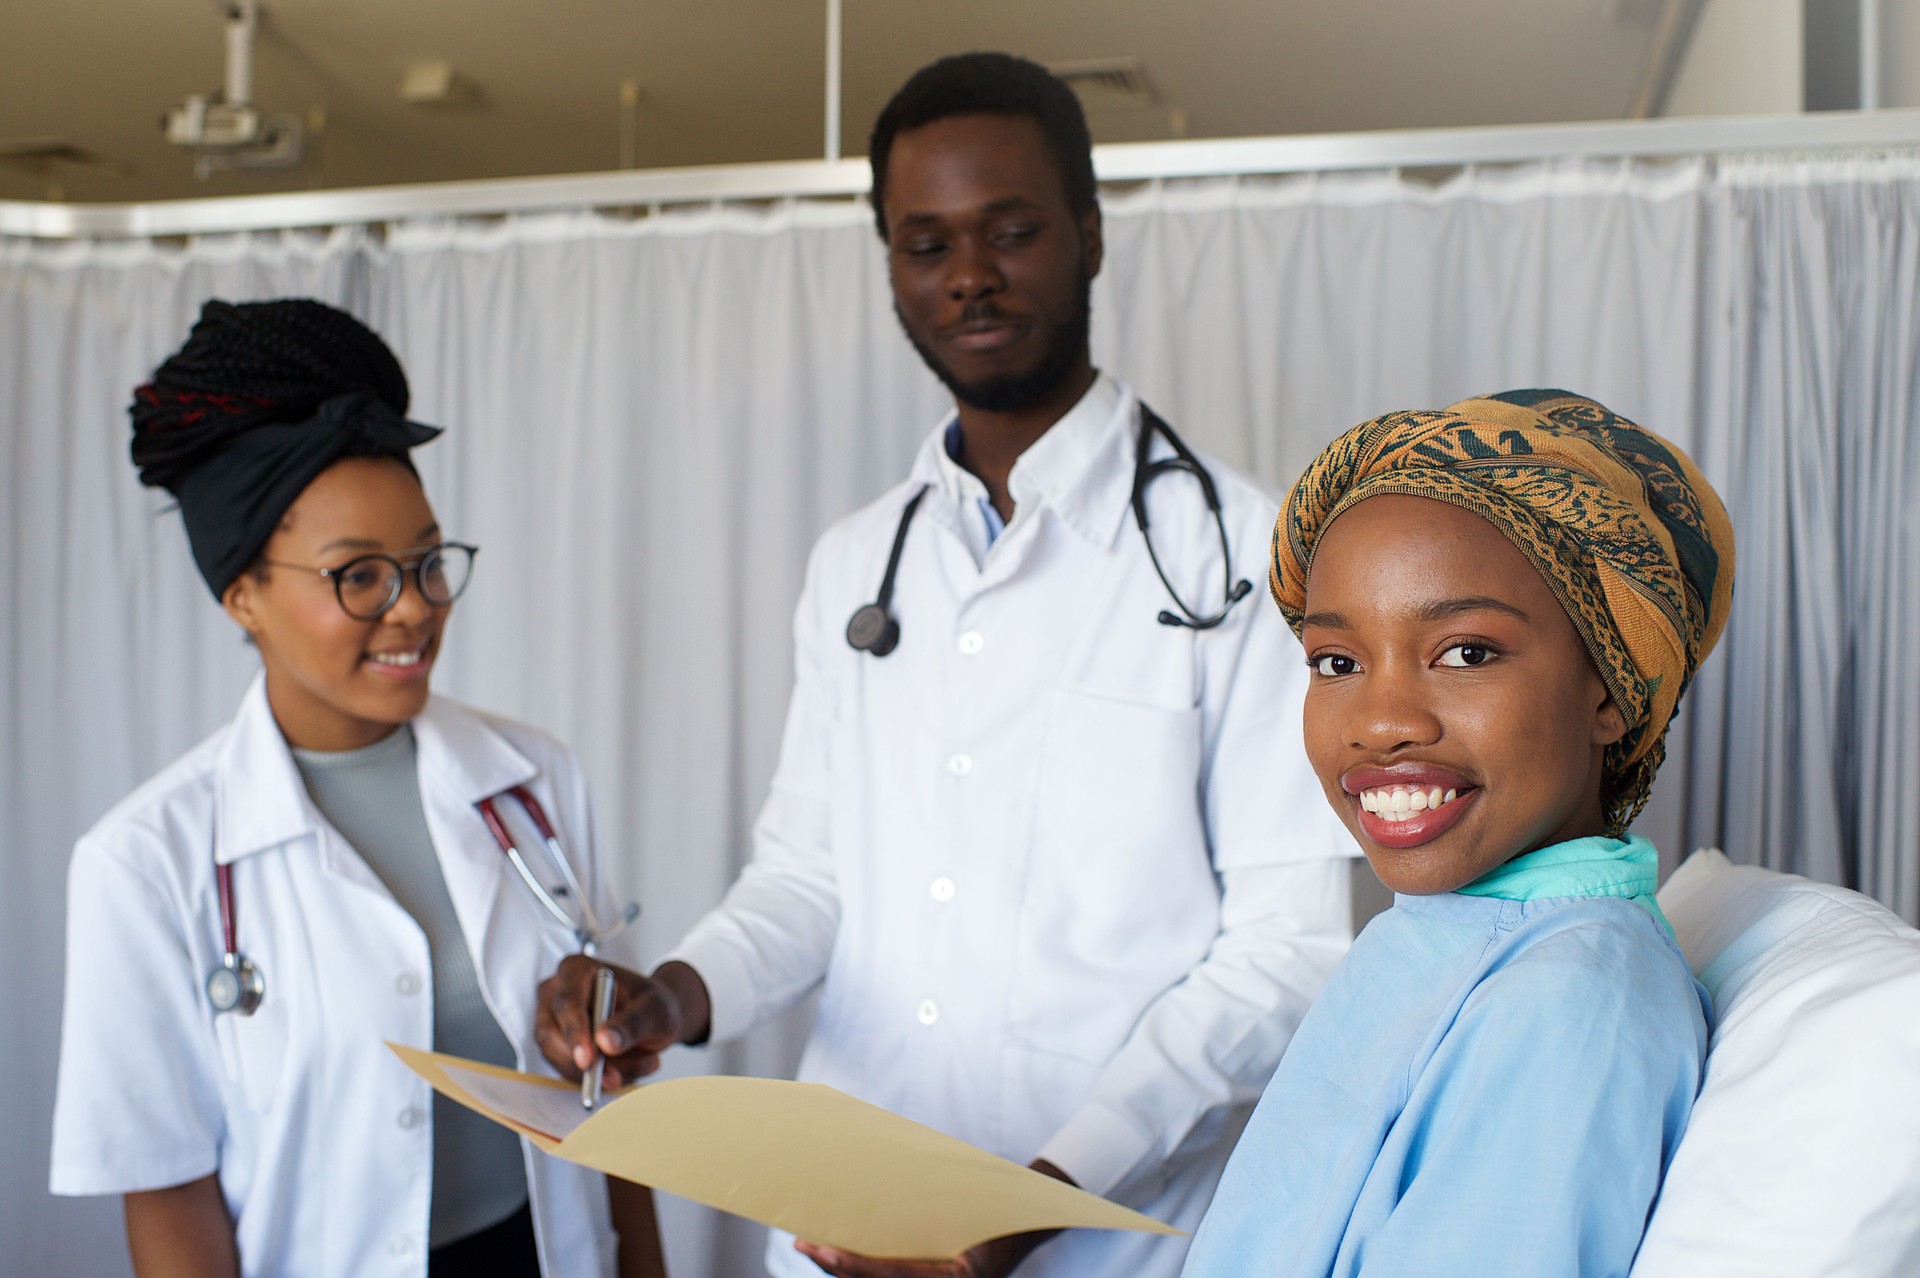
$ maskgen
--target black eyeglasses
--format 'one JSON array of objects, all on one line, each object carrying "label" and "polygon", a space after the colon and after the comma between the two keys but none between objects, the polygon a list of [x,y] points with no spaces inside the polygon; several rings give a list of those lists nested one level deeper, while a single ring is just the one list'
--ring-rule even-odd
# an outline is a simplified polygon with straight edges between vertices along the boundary
[{"label": "black eyeglasses", "polygon": [[322,568],[263,559],[263,563],[317,574],[331,581],[342,609],[353,618],[365,621],[378,620],[396,604],[403,591],[407,572],[410,567],[421,596],[432,606],[446,606],[454,602],[469,584],[477,546],[460,543],[445,543],[400,557],[379,553],[358,556],[337,568]]}]

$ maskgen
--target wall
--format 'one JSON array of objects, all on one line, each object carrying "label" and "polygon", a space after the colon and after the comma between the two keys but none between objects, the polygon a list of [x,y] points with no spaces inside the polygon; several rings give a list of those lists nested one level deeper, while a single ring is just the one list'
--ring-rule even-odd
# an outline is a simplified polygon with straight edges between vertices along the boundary
[{"label": "wall", "polygon": [[1880,105],[1884,107],[1920,108],[1920,5],[1911,0],[1878,0],[1880,8],[1881,74]]},{"label": "wall", "polygon": [[1662,114],[1680,116],[1799,113],[1804,99],[1803,0],[1706,0]]},{"label": "wall", "polygon": [[[1821,10],[1841,0],[1707,0],[1662,114],[1669,116],[1790,114],[1802,111],[1807,95],[1806,43],[1802,17],[1820,20]],[[1920,109],[1920,4],[1912,0],[1844,0],[1878,7],[1881,46],[1879,107]],[[1848,21],[1850,39],[1859,28]]]}]

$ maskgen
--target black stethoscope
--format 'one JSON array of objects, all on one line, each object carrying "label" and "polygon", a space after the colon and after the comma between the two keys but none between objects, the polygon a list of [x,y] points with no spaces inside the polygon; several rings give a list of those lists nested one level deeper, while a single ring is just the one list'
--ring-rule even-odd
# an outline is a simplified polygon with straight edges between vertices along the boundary
[{"label": "black stethoscope", "polygon": [[[517,785],[475,804],[482,820],[523,881],[552,916],[571,931],[582,952],[590,955],[598,944],[619,933],[640,914],[638,903],[629,903],[613,926],[600,926],[555,831],[537,798],[524,786]],[[230,864],[216,863],[215,873],[223,937],[223,954],[220,964],[208,971],[206,993],[216,1014],[253,1015],[267,992],[262,970],[239,950],[237,943],[237,909]],[[519,803],[546,847],[548,858],[560,881],[550,887],[542,883],[497,812],[498,801],[509,796]],[[570,911],[561,901],[572,901],[575,907]]]},{"label": "black stethoscope", "polygon": [[[1179,613],[1163,608],[1156,616],[1160,624],[1203,631],[1217,627],[1253,588],[1247,579],[1233,580],[1229,544],[1216,487],[1209,471],[1160,416],[1144,403],[1140,404],[1142,424],[1137,443],[1130,504],[1154,570]],[[1197,479],[1219,535],[1222,554],[1224,605],[1216,612],[1203,616],[1188,606],[1168,579],[1152,543],[1145,499],[1146,489],[1155,478],[1172,471],[1189,473]],[[900,626],[890,610],[892,592],[908,529],[929,485],[918,487],[901,513],[877,598],[855,610],[845,630],[848,644],[877,658],[886,656],[899,644]],[[1153,436],[1157,433],[1169,443],[1174,455],[1155,461],[1148,460]]]}]

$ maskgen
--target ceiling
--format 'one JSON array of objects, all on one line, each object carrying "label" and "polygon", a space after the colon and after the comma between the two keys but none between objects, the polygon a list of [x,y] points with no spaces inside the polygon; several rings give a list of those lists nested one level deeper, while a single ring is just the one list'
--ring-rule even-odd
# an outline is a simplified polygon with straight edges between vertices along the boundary
[{"label": "ceiling", "polygon": [[[224,77],[223,18],[210,0],[7,0],[0,71],[0,198],[123,201],[600,170],[622,166],[622,81],[638,85],[629,152],[636,168],[809,158],[823,153],[826,0],[262,0],[252,99],[261,109],[300,116],[315,134],[300,168],[195,175],[192,154],[165,141],[158,121],[190,94],[218,89]],[[1662,0],[988,0],[938,5],[919,0],[844,0],[843,151],[864,154],[867,127],[887,97],[914,68],[950,51],[1001,47],[1050,63],[1133,58],[1152,87],[1152,99],[1090,110],[1098,142],[1619,118],[1626,114],[1649,60]],[[466,101],[426,106],[403,102],[398,89],[409,63],[446,60],[458,71]],[[25,143],[38,154],[7,159]]]}]

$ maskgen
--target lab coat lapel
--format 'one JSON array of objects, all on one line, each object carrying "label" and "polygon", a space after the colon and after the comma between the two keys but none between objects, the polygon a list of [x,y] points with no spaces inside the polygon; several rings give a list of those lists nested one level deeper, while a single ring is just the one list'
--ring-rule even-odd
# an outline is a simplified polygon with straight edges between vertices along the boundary
[{"label": "lab coat lapel", "polygon": [[216,821],[213,856],[217,864],[229,864],[250,854],[317,834],[322,823],[306,792],[289,749],[268,705],[263,673],[254,678],[219,750],[215,773]]},{"label": "lab coat lapel", "polygon": [[320,869],[390,901],[392,893],[359,853],[332,826],[313,803],[289,747],[271,712],[262,673],[254,679],[222,745],[216,769],[216,825],[213,851],[216,863],[230,863],[258,852],[311,839]]},{"label": "lab coat lapel", "polygon": [[[498,994],[488,976],[487,950],[497,936],[529,929],[495,929],[493,922],[505,880],[513,873],[506,856],[488,832],[476,806],[480,800],[536,780],[540,770],[480,716],[459,705],[436,697],[414,722],[421,792],[429,833],[475,969],[490,999]],[[552,798],[542,796],[551,812]]]},{"label": "lab coat lapel", "polygon": [[[961,528],[959,520],[980,518],[969,497],[958,489],[945,454],[945,438],[951,414],[921,444],[900,501],[903,508],[908,495],[924,485],[931,489],[916,511],[915,525],[924,524],[936,545],[934,556],[938,571],[946,577],[952,596],[967,600],[987,585],[980,566],[974,560],[967,533]],[[899,591],[916,589],[927,567],[912,568],[905,566],[924,551],[909,537],[908,559],[903,561]]]},{"label": "lab coat lapel", "polygon": [[[1118,387],[1118,404],[1098,420],[1063,420],[1050,430],[1070,433],[1052,442],[1059,451],[1041,460],[1045,469],[1039,492],[1018,498],[1020,505],[1039,504],[1039,515],[1052,518],[1099,551],[1112,546],[1130,501],[1138,403],[1124,387]],[[1016,575],[1034,552],[1042,520],[1016,512],[1015,521],[996,544],[981,574],[981,589],[989,588]]]},{"label": "lab coat lapel", "polygon": [[1082,471],[1063,487],[1052,504],[1060,519],[1098,550],[1111,546],[1128,513],[1134,473],[1135,452],[1141,421],[1138,401],[1123,386],[1120,409],[1112,416]]},{"label": "lab coat lapel", "polygon": [[228,864],[257,852],[312,839],[321,869],[387,898],[392,895],[357,852],[332,828],[312,802],[289,747],[270,709],[262,673],[254,679],[222,747],[216,770],[216,822],[214,856],[216,863]]},{"label": "lab coat lapel", "polygon": [[[1054,429],[1076,437],[1052,441],[1065,455],[1047,459],[1042,466],[1059,472],[1041,480],[1040,491],[1028,494],[1024,502],[1038,505],[1098,550],[1111,547],[1121,527],[1130,502],[1135,443],[1140,419],[1139,402],[1126,386],[1101,376],[1113,408],[1101,407],[1099,419],[1057,423]],[[922,443],[909,478],[909,490],[924,483],[941,499],[924,503],[918,516],[940,527],[962,549],[968,541],[957,520],[979,517],[953,483],[945,451],[949,414]],[[954,580],[955,592],[962,599],[987,591],[1018,574],[1035,547],[1040,519],[1017,516],[995,544],[984,565],[973,566],[970,553],[961,550],[967,569]],[[1086,412],[1097,395],[1091,390],[1088,399],[1071,412]]]}]

